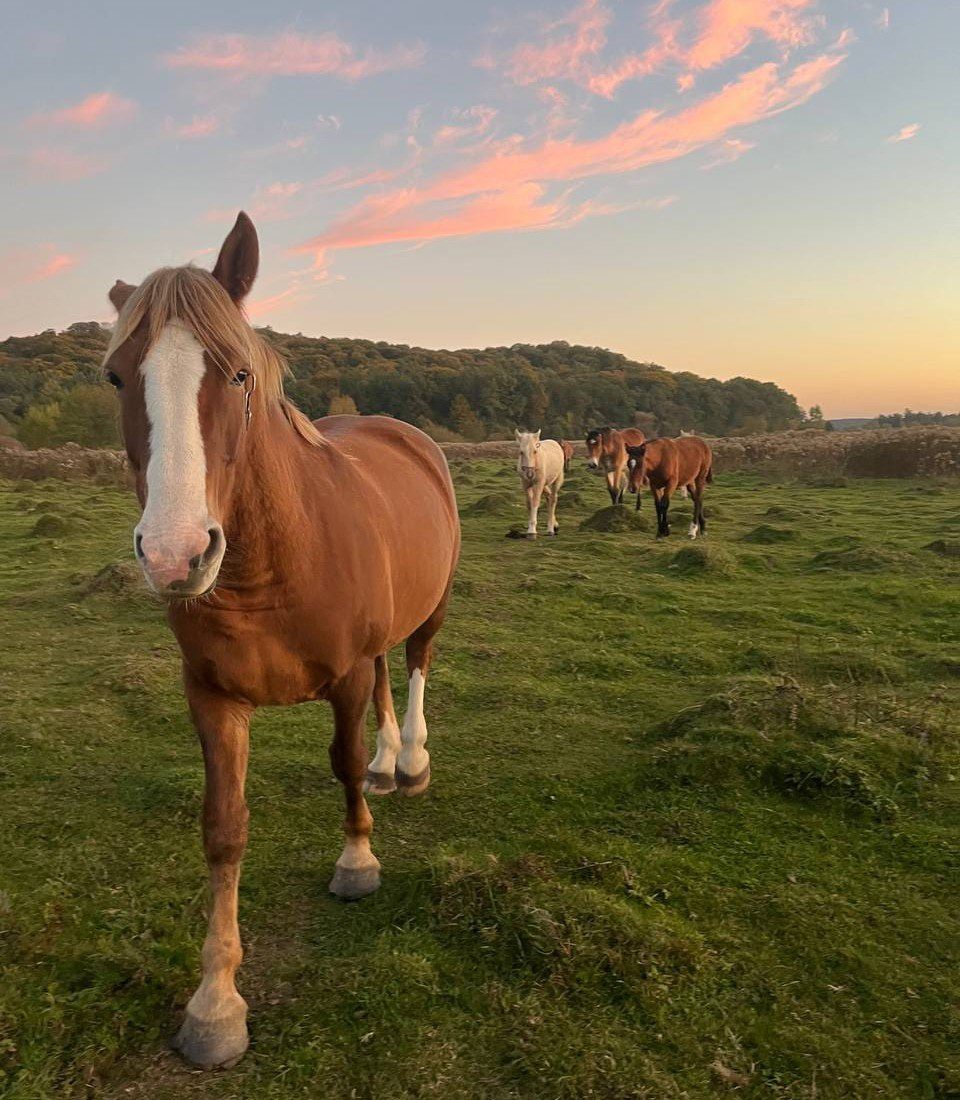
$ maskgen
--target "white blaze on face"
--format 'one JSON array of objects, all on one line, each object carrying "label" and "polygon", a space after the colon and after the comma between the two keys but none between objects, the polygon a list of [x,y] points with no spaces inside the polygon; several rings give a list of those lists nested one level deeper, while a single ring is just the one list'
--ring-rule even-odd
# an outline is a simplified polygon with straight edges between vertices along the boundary
[{"label": "white blaze on face", "polygon": [[163,582],[184,571],[184,563],[206,549],[210,524],[206,495],[206,461],[199,414],[199,391],[205,373],[204,350],[189,329],[177,322],[169,322],[139,367],[143,379],[146,410],[150,426],[150,451],[146,472],[147,502],[136,533],[142,542],[147,571]]}]

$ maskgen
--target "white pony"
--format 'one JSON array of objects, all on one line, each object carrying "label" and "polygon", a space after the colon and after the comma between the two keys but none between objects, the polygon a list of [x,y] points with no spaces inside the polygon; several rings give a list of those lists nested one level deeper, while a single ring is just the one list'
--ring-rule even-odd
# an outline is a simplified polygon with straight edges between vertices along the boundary
[{"label": "white pony", "polygon": [[558,531],[556,512],[559,491],[564,481],[564,469],[565,457],[560,444],[554,440],[540,440],[541,431],[524,432],[514,430],[519,449],[517,468],[528,501],[528,538],[537,538],[537,518],[542,495],[546,491],[548,506],[547,535],[556,535]]}]

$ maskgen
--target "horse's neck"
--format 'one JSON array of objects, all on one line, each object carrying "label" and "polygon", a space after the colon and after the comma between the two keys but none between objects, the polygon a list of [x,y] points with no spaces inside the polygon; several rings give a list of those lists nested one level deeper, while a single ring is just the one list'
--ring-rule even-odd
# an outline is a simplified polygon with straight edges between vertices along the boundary
[{"label": "horse's neck", "polygon": [[304,467],[311,459],[323,461],[318,449],[308,457],[304,454],[309,445],[298,434],[278,407],[262,410],[261,416],[254,415],[249,428],[250,436],[237,472],[229,521],[226,526],[229,558],[226,571],[233,587],[255,587],[265,584],[276,584],[289,573],[307,526],[304,496]]}]

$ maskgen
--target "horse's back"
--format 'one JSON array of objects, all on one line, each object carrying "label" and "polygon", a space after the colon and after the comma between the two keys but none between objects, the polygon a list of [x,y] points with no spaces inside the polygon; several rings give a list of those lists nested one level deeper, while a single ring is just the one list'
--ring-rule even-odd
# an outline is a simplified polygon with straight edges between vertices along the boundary
[{"label": "horse's back", "polygon": [[[344,513],[351,511],[380,547],[384,559],[378,568],[392,579],[400,620],[410,618],[399,606],[418,601],[416,593],[424,593],[431,612],[448,587],[459,554],[460,534],[456,497],[445,457],[436,443],[416,427],[390,417],[345,415],[323,418],[314,422],[329,447],[333,447],[346,462],[341,464],[350,499],[344,501]],[[409,609],[415,619],[421,612]]]},{"label": "horse's back", "polygon": [[545,481],[550,483],[558,478],[563,473],[566,461],[566,457],[563,444],[555,440],[549,439],[541,441],[541,455],[543,456]]},{"label": "horse's back", "polygon": [[680,476],[693,480],[698,476],[705,475],[710,471],[712,464],[712,453],[708,444],[701,438],[694,435],[685,435],[671,441],[675,446],[678,458],[678,463],[681,468]]}]

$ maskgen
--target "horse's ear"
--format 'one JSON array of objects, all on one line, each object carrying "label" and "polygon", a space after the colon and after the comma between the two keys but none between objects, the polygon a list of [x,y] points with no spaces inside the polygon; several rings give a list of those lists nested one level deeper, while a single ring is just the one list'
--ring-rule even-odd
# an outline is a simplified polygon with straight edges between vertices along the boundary
[{"label": "horse's ear", "polygon": [[520,430],[515,428],[515,439],[519,442],[521,438],[521,434]]},{"label": "horse's ear", "polygon": [[538,429],[534,434],[536,439],[539,440],[541,436],[541,433],[542,429]]},{"label": "horse's ear", "polygon": [[259,264],[259,244],[255,227],[247,214],[241,210],[233,227],[223,243],[212,275],[218,280],[233,300],[239,304],[247,296],[256,278]]},{"label": "horse's ear", "polygon": [[131,295],[137,288],[118,279],[108,293],[108,298],[119,313]]}]

